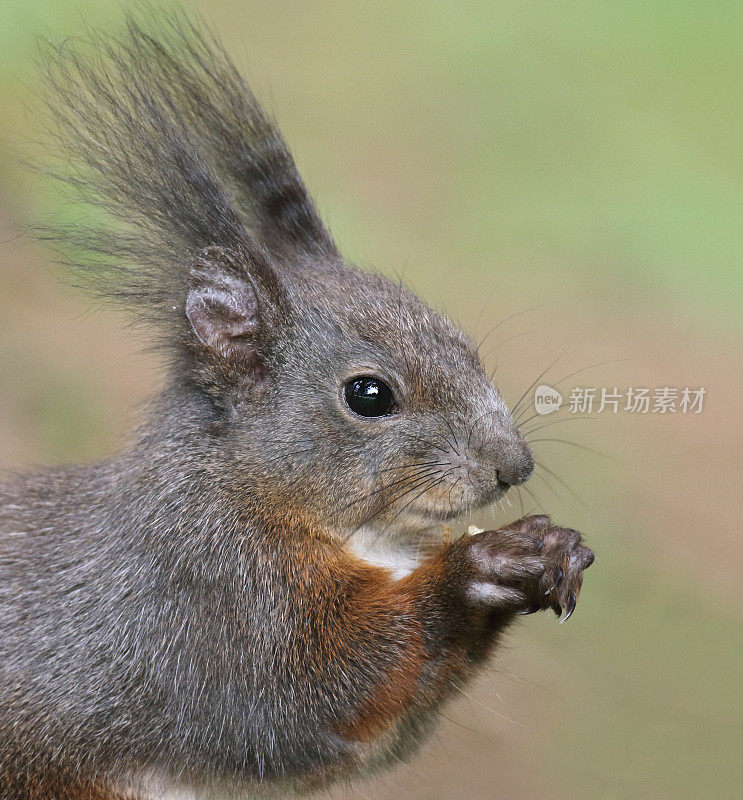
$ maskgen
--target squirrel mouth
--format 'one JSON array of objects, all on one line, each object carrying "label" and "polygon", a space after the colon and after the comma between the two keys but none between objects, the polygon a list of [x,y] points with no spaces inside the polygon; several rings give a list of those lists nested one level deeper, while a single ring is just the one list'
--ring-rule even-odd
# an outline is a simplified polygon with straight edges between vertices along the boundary
[{"label": "squirrel mouth", "polygon": [[511,487],[512,485],[499,479],[497,481],[497,488],[499,491],[497,499],[504,495]]},{"label": "squirrel mouth", "polygon": [[511,484],[498,478],[487,487],[475,487],[471,486],[458,497],[454,497],[444,488],[437,498],[428,498],[422,497],[415,503],[405,508],[402,513],[392,511],[401,520],[406,520],[407,524],[416,527],[430,527],[443,523],[449,523],[471,512],[485,507],[500,500],[511,488]]}]

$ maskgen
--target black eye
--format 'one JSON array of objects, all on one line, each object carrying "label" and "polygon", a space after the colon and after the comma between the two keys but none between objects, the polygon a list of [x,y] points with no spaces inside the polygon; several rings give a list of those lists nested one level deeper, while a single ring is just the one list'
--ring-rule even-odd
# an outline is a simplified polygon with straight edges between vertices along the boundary
[{"label": "black eye", "polygon": [[385,382],[373,377],[360,377],[352,379],[345,387],[344,394],[347,404],[354,413],[364,417],[381,417],[391,415],[395,409],[395,400],[391,389]]}]

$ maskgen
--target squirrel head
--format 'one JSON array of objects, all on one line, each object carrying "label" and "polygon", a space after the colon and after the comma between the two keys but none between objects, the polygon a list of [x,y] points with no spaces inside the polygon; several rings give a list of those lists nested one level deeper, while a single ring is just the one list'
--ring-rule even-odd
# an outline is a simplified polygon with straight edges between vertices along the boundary
[{"label": "squirrel head", "polygon": [[103,208],[108,217],[99,227],[48,228],[45,235],[72,245],[74,273],[103,297],[128,307],[156,333],[183,376],[210,400],[220,421],[213,434],[233,486],[243,486],[257,504],[294,514],[332,531],[351,531],[367,523],[393,530],[423,528],[496,500],[511,485],[525,482],[534,467],[531,452],[483,367],[469,337],[400,284],[346,264],[318,216],[281,135],[256,100],[215,37],[181,15],[156,15],[145,24],[128,15],[124,31],[113,38],[94,37],[89,54],[82,46],[49,47],[44,60],[49,96],[48,107],[57,147],[75,165],[62,176],[86,201]]},{"label": "squirrel head", "polygon": [[474,344],[458,327],[420,301],[410,290],[381,276],[344,265],[340,260],[320,262],[273,259],[268,252],[236,253],[213,247],[198,255],[184,309],[190,331],[188,344],[195,380],[211,393],[225,417],[219,434],[239,483],[243,479],[268,505],[285,505],[298,515],[338,531],[352,531],[363,525],[383,526],[391,532],[427,527],[498,499],[510,486],[527,480],[533,468],[532,454],[479,360]]}]

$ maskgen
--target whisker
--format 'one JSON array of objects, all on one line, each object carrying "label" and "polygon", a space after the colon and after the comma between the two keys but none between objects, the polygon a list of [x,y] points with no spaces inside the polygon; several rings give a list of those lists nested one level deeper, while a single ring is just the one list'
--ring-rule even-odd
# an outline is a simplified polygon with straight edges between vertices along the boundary
[{"label": "whisker", "polygon": [[[490,329],[480,341],[476,348],[477,352],[479,353],[482,346],[489,337],[505,323],[517,317],[544,307],[544,304],[540,304],[514,313],[503,319]],[[479,319],[478,317],[478,325],[482,316],[482,312]]]},{"label": "whisker", "polygon": [[529,393],[536,385],[558,362],[565,354],[568,351],[563,351],[549,366],[545,368],[535,380],[529,385],[511,411],[512,419],[518,410],[520,405]]},{"label": "whisker", "polygon": [[436,714],[451,723],[465,730],[475,733],[480,733],[480,731],[466,726],[450,718],[437,709]]},{"label": "whisker", "polygon": [[455,453],[458,457],[462,457],[456,445],[456,435],[448,419],[444,416],[444,421],[447,427],[450,432],[452,437],[451,441],[447,440],[450,444]]},{"label": "whisker", "polygon": [[[520,727],[524,727],[524,725],[516,720],[506,715],[504,715],[478,700],[472,695],[467,692],[453,681],[450,678],[450,682],[453,687],[459,691],[466,697],[473,702],[499,717]],[[499,695],[498,699],[502,701]]]},{"label": "whisker", "polygon": [[518,495],[520,506],[521,515],[522,519],[525,515],[524,510],[523,496],[521,492],[521,487],[517,485],[516,490]]},{"label": "whisker", "polygon": [[535,471],[532,476],[542,481],[550,490],[554,494],[557,499],[561,499],[560,496],[554,488],[549,483],[546,478]]},{"label": "whisker", "polygon": [[572,446],[586,451],[606,459],[614,461],[615,460],[612,456],[579,443],[568,440],[549,438],[542,438],[540,439],[536,439],[529,442],[531,444],[547,442],[554,442]]},{"label": "whisker", "polygon": [[558,386],[570,378],[582,373],[588,370],[598,368],[602,366],[614,364],[632,360],[631,358],[618,358],[592,364],[578,369],[558,381],[554,386]]},{"label": "whisker", "polygon": [[426,475],[420,478],[416,479],[414,483],[406,488],[405,490],[395,496],[392,501],[387,507],[395,503],[404,498],[408,494],[417,489],[428,481],[432,481],[441,480],[453,470],[451,469],[441,475],[440,470],[438,475]]},{"label": "whisker", "polygon": [[[482,320],[488,305],[492,300],[498,287],[495,287],[490,290],[483,303],[480,312],[472,329],[472,334],[473,340],[477,338],[478,330],[480,324]],[[489,334],[487,332],[482,341],[476,346],[476,350],[479,350],[481,344]],[[508,319],[507,317],[505,320],[501,320],[497,325],[500,325]]]},{"label": "whisker", "polygon": [[369,517],[355,529],[354,534],[368,520],[380,515],[395,503],[398,502],[412,492],[429,482],[421,492],[414,497],[393,515],[385,528],[381,529],[369,545],[371,549],[382,535],[389,530],[393,521],[416,499],[430,489],[439,482],[441,482],[446,474],[432,480],[430,477],[418,481],[412,486],[406,487],[405,490],[398,494],[385,504],[381,510],[377,511]]},{"label": "whisker", "polygon": [[[572,377],[589,370],[599,368],[603,366],[609,365],[631,360],[628,358],[622,358],[620,359],[614,359],[595,363],[574,371],[562,378],[552,385],[554,389],[556,388]],[[527,419],[522,422],[516,421],[521,425],[525,425],[529,420]],[[533,419],[537,414],[529,418]]]},{"label": "whisker", "polygon": [[460,475],[456,480],[450,487],[448,495],[449,504],[451,507],[452,503],[452,492],[453,490],[461,480],[462,476]]},{"label": "whisker", "polygon": [[525,485],[522,485],[523,490],[528,493],[537,505],[537,508],[541,508],[544,509],[544,505],[530,488]]},{"label": "whisker", "polygon": [[395,487],[408,481],[418,479],[424,473],[429,473],[432,475],[440,471],[434,468],[421,468],[421,470],[413,475],[407,475],[399,478],[381,487],[379,487],[364,495],[349,502],[344,508],[344,511],[354,505],[369,499],[379,493]]},{"label": "whisker", "polygon": [[430,477],[417,481],[415,485],[408,487],[406,491],[401,492],[388,503],[383,510],[385,510],[395,503],[400,501],[406,496],[421,487],[428,481],[430,485],[428,485],[403,507],[391,518],[390,522],[395,519],[413,502],[420,496],[444,480],[446,476],[452,472],[453,468],[432,478]]},{"label": "whisker", "polygon": [[588,506],[573,490],[558,474],[549,468],[542,462],[535,462],[538,466],[549,474],[563,486],[584,508],[588,508]]},{"label": "whisker", "polygon": [[483,362],[487,362],[493,354],[506,344],[516,339],[534,332],[534,328],[529,330],[523,331],[501,340],[494,345],[482,359]]},{"label": "whisker", "polygon": [[[433,477],[440,470],[435,470],[423,476],[417,476],[413,479],[406,479],[394,482],[396,484],[403,483],[402,487],[398,486],[392,497],[388,499],[380,509],[376,509],[366,517],[350,532],[346,538],[347,540],[369,521],[381,515],[389,508],[408,494],[423,485]],[[382,487],[374,492],[375,494],[389,487]]]},{"label": "whisker", "polygon": [[402,466],[392,467],[386,468],[378,471],[380,474],[393,471],[397,471],[405,469],[426,466],[444,465],[448,466],[451,462],[432,461],[426,462],[420,462],[412,464]]},{"label": "whisker", "polygon": [[565,417],[555,420],[546,423],[532,428],[527,431],[523,431],[523,435],[528,439],[529,435],[540,430],[557,424],[561,424],[569,421],[586,420],[595,420],[598,418],[596,417],[584,415],[582,416],[577,416]]},{"label": "whisker", "polygon": [[402,432],[398,432],[398,436],[399,435],[411,441],[413,441],[428,448],[433,448],[445,453],[449,452],[447,450],[439,445],[435,444],[424,439],[418,436],[413,435]]},{"label": "whisker", "polygon": [[497,413],[493,411],[488,411],[476,418],[470,426],[469,434],[467,440],[467,444],[465,449],[469,448],[472,436],[474,432],[475,427],[481,420],[487,416]]},{"label": "whisker", "polygon": [[441,483],[453,470],[453,468],[451,468],[445,472],[437,479],[433,480],[432,483],[417,494],[400,509],[395,514],[392,519],[396,518],[416,500],[428,491]]}]

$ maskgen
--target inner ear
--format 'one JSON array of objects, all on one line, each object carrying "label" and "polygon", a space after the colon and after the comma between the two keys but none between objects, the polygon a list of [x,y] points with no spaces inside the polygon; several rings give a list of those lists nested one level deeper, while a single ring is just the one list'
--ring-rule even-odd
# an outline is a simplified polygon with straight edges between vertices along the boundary
[{"label": "inner ear", "polygon": [[213,355],[230,360],[253,361],[256,353],[256,343],[261,327],[261,302],[255,285],[248,274],[245,264],[240,264],[235,255],[220,248],[210,248],[201,254],[191,275],[190,286],[185,305],[185,312],[197,341]]},{"label": "inner ear", "polygon": [[203,285],[189,291],[186,302],[185,311],[194,333],[201,344],[226,358],[231,358],[247,348],[254,348],[251,340],[257,335],[260,325],[258,301],[252,286],[235,279],[230,279],[217,286]]}]

